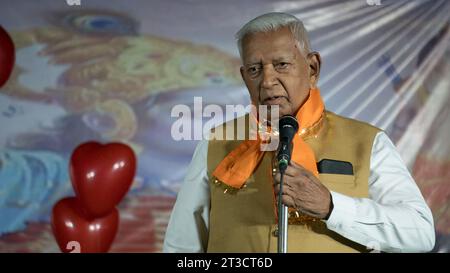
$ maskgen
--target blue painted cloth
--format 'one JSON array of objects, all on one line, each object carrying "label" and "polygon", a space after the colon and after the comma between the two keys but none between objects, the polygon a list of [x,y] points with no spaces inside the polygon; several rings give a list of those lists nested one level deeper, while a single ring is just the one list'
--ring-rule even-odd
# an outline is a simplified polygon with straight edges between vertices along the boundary
[{"label": "blue painted cloth", "polygon": [[52,152],[44,151],[32,151],[5,149],[0,151],[0,235],[6,233],[19,231],[26,228],[26,223],[32,221],[49,221],[53,205],[61,198],[68,195],[73,194],[73,192],[68,175],[68,160],[59,155]]}]

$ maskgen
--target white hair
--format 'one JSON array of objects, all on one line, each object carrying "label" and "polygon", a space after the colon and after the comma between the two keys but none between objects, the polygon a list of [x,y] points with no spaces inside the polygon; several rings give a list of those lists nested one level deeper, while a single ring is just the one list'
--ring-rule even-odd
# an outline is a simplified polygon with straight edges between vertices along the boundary
[{"label": "white hair", "polygon": [[300,51],[304,56],[311,51],[307,32],[301,20],[294,16],[286,13],[275,12],[271,12],[259,16],[253,19],[247,23],[237,32],[235,36],[241,58],[243,53],[242,42],[246,35],[254,33],[265,33],[278,30],[283,27],[288,27],[294,37],[298,43],[300,47]]}]

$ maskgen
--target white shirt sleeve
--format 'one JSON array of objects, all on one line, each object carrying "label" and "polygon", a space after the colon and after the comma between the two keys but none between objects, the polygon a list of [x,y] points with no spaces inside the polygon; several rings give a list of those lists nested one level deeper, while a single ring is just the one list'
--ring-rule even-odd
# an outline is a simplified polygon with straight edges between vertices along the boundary
[{"label": "white shirt sleeve", "polygon": [[207,164],[208,140],[201,140],[196,148],[185,178],[178,193],[176,201],[170,218],[163,245],[163,252],[181,252],[185,253],[192,252],[205,252],[207,244],[208,236],[210,201],[210,192],[207,173]]},{"label": "white shirt sleeve", "polygon": [[385,133],[379,132],[375,138],[372,150],[370,167],[369,188],[369,198],[354,198],[331,191],[334,208],[326,223],[328,228],[355,242],[377,250],[389,252],[424,252],[431,251],[435,243],[435,235],[433,218],[432,214],[415,182],[411,176],[395,147]]},{"label": "white shirt sleeve", "polygon": [[[435,241],[434,225],[432,215],[418,188],[394,146],[385,133],[381,132],[376,135],[373,145],[370,166],[369,189],[369,198],[354,198],[335,192],[331,192],[333,200],[334,208],[329,218],[326,222],[328,228],[351,240],[376,250],[391,252],[424,252],[429,251],[433,248]],[[210,202],[210,195],[207,172],[207,162],[208,144],[207,140],[202,140],[197,147],[184,182],[178,195],[167,229],[163,248],[163,252],[204,252],[207,246]]]}]

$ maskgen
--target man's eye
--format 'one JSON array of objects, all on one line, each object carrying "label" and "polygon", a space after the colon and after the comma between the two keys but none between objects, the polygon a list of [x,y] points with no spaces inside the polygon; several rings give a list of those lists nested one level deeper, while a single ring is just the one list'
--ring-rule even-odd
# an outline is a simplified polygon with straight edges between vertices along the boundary
[{"label": "man's eye", "polygon": [[250,67],[247,69],[247,70],[249,74],[253,75],[258,73],[260,69],[258,68],[260,67],[254,66]]},{"label": "man's eye", "polygon": [[290,63],[285,62],[281,62],[279,63],[275,66],[279,69],[284,69],[288,68],[289,64]]}]

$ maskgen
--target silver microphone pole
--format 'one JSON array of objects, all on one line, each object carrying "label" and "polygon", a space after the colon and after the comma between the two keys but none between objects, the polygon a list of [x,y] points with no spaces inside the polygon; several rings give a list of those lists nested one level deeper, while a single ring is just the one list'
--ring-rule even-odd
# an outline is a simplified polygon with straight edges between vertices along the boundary
[{"label": "silver microphone pole", "polygon": [[278,253],[287,253],[288,228],[288,208],[286,205],[282,204],[282,193],[283,181],[284,171],[279,174],[281,174],[280,185],[280,190],[278,198]]}]

